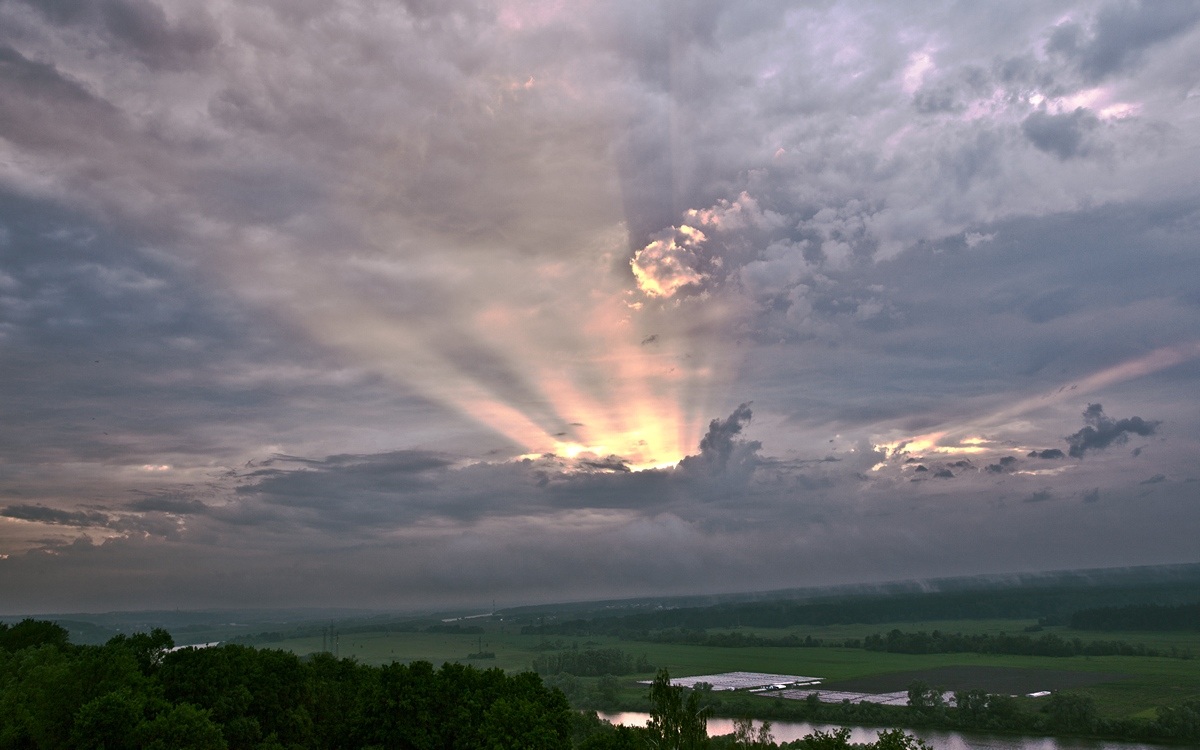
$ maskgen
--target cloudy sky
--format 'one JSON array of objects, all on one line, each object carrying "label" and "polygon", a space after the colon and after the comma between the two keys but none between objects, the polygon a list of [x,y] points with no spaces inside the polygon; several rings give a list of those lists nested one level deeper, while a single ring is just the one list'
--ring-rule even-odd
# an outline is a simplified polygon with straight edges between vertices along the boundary
[{"label": "cloudy sky", "polygon": [[1200,6],[1190,3],[1078,2],[868,2],[492,0],[377,2],[286,0],[0,0],[0,608],[4,613],[249,605],[468,606],[665,593],[744,590],[983,573],[1185,562],[1200,558]]}]

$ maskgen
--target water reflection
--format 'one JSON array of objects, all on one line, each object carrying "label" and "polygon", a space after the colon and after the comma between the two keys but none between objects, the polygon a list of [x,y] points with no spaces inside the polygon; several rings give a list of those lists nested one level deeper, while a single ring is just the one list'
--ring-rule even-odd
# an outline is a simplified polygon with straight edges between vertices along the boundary
[{"label": "water reflection", "polygon": [[[923,740],[936,750],[1162,750],[1162,746],[1125,742],[1097,741],[1066,738],[1019,737],[977,735],[966,735],[955,732],[909,730],[909,733]],[[800,739],[817,731],[830,732],[840,729],[839,725],[814,724],[805,722],[773,722],[771,731],[776,742],[782,743]],[[645,726],[650,714],[635,712],[615,713],[599,713],[600,717],[612,723],[633,726]],[[850,727],[850,743],[870,743],[877,741],[879,730],[866,728]],[[733,719],[713,718],[707,723],[710,737],[733,733]],[[762,723],[756,721],[755,729]]]}]

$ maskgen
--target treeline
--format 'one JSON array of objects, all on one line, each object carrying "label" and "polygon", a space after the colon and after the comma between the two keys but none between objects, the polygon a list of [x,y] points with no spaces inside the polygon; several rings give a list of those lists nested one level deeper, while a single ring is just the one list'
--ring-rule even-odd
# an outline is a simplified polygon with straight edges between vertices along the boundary
[{"label": "treeline", "polygon": [[262,650],[240,645],[168,651],[174,642],[166,631],[115,637],[102,646],[70,645],[66,631],[54,624],[29,620],[0,628],[0,750],[44,750],[95,748],[114,750],[274,750],[377,748],[541,748],[547,750],[570,747],[574,714],[560,691],[547,689],[535,673],[510,674],[448,663],[437,669],[427,662],[373,667],[319,653],[306,660],[280,650]]},{"label": "treeline", "polygon": [[1185,630],[1200,630],[1200,603],[1177,605],[1146,604],[1096,608],[1077,611],[1070,616],[1070,624],[1073,629],[1088,630],[1172,631]]},{"label": "treeline", "polygon": [[[709,740],[704,730],[710,710],[700,707],[699,697],[671,686],[664,670],[649,693],[651,718],[647,727],[614,727],[591,715],[572,711],[560,691],[547,688],[535,673],[510,674],[448,663],[436,670],[428,661],[372,667],[322,653],[305,660],[287,652],[236,645],[172,651],[173,639],[165,630],[116,636],[103,645],[72,645],[66,630],[52,623],[27,620],[12,626],[0,625],[0,749],[209,750],[397,749],[414,750],[643,750],[647,747],[713,750],[731,747],[779,748],[766,733]],[[920,750],[926,746],[898,730],[891,730],[877,742],[851,748],[845,732],[819,734],[781,746],[801,750]]]},{"label": "treeline", "polygon": [[[731,716],[753,716],[759,719],[855,726],[891,726],[972,732],[998,732],[1036,736],[1056,735],[1085,736],[1128,741],[1185,743],[1193,747],[1200,738],[1200,700],[1190,700],[1177,707],[1158,709],[1155,718],[1105,719],[1099,715],[1094,699],[1082,693],[1057,692],[1043,701],[1033,702],[1004,695],[993,695],[981,690],[957,691],[953,705],[944,701],[942,688],[915,681],[908,689],[908,706],[895,706],[861,702],[822,703],[814,693],[804,700],[766,699],[739,691],[717,692],[705,688],[693,692],[697,695],[694,707],[708,715]],[[851,748],[844,735],[835,734],[809,738],[778,747],[831,750]],[[889,739],[876,746],[882,748],[917,748],[910,737],[889,733]],[[728,737],[714,741],[712,747],[777,747],[773,744],[736,744]],[[653,695],[638,704],[623,705],[620,709],[648,711],[655,714]]]},{"label": "treeline", "polygon": [[[673,628],[626,636],[644,642],[726,648],[771,647],[806,648],[836,647],[905,654],[976,653],[1060,657],[1083,656],[1181,656],[1175,649],[1168,653],[1140,644],[1134,644],[1119,640],[1082,641],[1078,638],[1066,639],[1054,634],[1045,634],[1035,638],[1028,635],[945,633],[937,630],[930,632],[905,632],[895,629],[885,634],[872,634],[863,639],[854,638],[831,641],[791,633],[774,637],[736,631],[711,633],[707,631]],[[553,674],[542,669],[537,661],[534,668],[542,674]],[[1185,651],[1181,658],[1191,658],[1191,653]],[[611,674],[626,674],[622,672],[607,672]]]},{"label": "treeline", "polygon": [[768,647],[813,648],[828,645],[854,645],[850,647],[861,647],[861,641],[856,640],[827,644],[821,639],[814,639],[811,635],[802,637],[793,633],[772,637],[737,631],[710,633],[705,630],[689,630],[681,628],[673,628],[644,634],[638,640],[647,642],[727,648]]},{"label": "treeline", "polygon": [[885,635],[875,634],[864,638],[861,645],[865,650],[909,654],[959,653],[977,653],[1061,657],[1084,656],[1164,656],[1160,651],[1141,644],[1131,644],[1120,640],[1082,641],[1078,638],[1066,639],[1054,634],[1045,634],[1035,638],[1028,635],[944,633],[936,630],[931,632],[904,632],[894,629]]},{"label": "treeline", "polygon": [[600,677],[606,675],[617,676],[652,672],[656,669],[647,659],[644,654],[634,657],[620,649],[614,648],[597,648],[599,649],[567,650],[539,655],[533,662],[533,670],[540,675],[556,675],[565,673],[580,677]]},{"label": "treeline", "polygon": [[589,617],[562,620],[540,616],[521,627],[524,634],[581,637],[602,635],[640,639],[649,633],[673,629],[693,631],[740,627],[780,628],[848,624],[874,624],[939,620],[995,619],[1035,619],[1045,625],[1068,624],[1075,612],[1102,607],[1122,608],[1147,606],[1150,601],[1187,601],[1195,597],[1196,583],[1192,581],[1140,586],[1047,586],[922,593],[907,593],[822,599],[740,602],[622,614],[596,613]]}]

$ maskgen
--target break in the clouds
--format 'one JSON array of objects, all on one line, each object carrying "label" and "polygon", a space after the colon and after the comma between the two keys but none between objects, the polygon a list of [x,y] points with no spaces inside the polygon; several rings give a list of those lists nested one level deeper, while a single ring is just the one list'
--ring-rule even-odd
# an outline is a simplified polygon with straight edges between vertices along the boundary
[{"label": "break in the clouds", "polygon": [[308,4],[108,0],[89,2],[0,2],[0,598],[6,610],[317,603],[404,606],[777,587],[916,576],[1195,560],[1200,343],[1199,234],[1200,12],[1184,4],[1135,2],[982,3],[900,10],[884,3],[501,2]]}]

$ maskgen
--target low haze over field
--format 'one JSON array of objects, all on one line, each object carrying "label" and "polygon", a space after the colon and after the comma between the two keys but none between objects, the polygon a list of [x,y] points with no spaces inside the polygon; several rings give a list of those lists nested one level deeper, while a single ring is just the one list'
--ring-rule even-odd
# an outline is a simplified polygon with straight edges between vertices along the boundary
[{"label": "low haze over field", "polygon": [[378,3],[4,0],[0,14],[0,611],[17,612],[131,608],[302,605],[407,607],[782,587],[944,575],[1197,561],[1200,492],[1200,5],[1122,2],[891,3],[458,1]]}]

